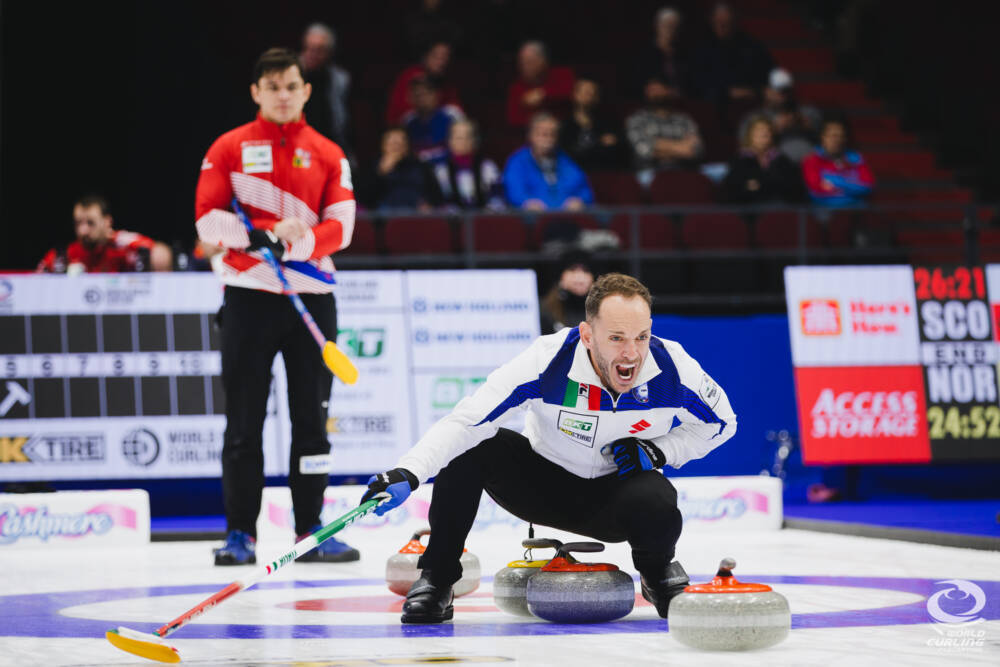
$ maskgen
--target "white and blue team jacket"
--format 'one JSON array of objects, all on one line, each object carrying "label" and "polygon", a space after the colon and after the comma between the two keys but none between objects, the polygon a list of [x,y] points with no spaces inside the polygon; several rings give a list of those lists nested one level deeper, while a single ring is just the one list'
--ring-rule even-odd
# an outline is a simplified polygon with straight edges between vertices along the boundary
[{"label": "white and blue team jacket", "polygon": [[492,372],[474,394],[461,400],[450,415],[440,419],[396,464],[412,472],[422,482],[437,474],[449,461],[496,434],[505,416],[512,410],[525,410],[524,435],[537,453],[582,478],[595,478],[618,470],[605,445],[624,437],[635,437],[654,442],[665,454],[667,464],[676,468],[691,460],[700,458],[732,437],[736,429],[736,416],[724,391],[678,343],[653,336],[633,389],[615,398],[601,383],[576,327],[540,337],[514,359]]}]

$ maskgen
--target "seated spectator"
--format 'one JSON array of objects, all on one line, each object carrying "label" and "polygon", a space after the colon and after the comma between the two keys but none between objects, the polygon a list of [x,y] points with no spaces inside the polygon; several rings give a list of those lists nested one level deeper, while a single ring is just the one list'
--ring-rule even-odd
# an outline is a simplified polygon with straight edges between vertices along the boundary
[{"label": "seated spectator", "polygon": [[626,133],[634,154],[636,169],[641,172],[679,167],[689,165],[701,156],[704,149],[696,122],[687,114],[677,110],[680,97],[678,92],[658,80],[652,80],[645,87],[646,107],[630,115],[626,120]]},{"label": "seated spectator", "polygon": [[511,155],[505,167],[503,180],[508,202],[513,206],[530,210],[564,209],[579,210],[593,202],[593,194],[583,171],[557,145],[559,122],[553,115],[546,112],[540,112],[531,118],[528,129],[528,144]]},{"label": "seated spectator", "polygon": [[168,246],[137,233],[114,229],[109,205],[106,199],[97,195],[88,195],[78,200],[73,206],[73,216],[76,239],[63,249],[52,248],[43,258],[35,271],[42,273],[65,273],[73,275],[81,273],[111,273],[145,271],[172,271],[172,251]]},{"label": "seated spectator", "polygon": [[525,127],[536,112],[545,111],[561,115],[569,106],[573,88],[573,72],[567,67],[550,67],[546,47],[541,41],[530,41],[523,44],[518,54],[518,78],[509,86],[507,102],[507,112],[508,124],[512,127]]},{"label": "seated spectator", "polygon": [[460,119],[451,124],[448,140],[448,150],[445,160],[438,162],[433,168],[436,184],[440,194],[435,199],[444,206],[462,209],[479,209],[484,208],[495,210],[505,208],[498,167],[493,161],[483,157],[478,151],[479,138],[476,123],[467,119]]},{"label": "seated spectator", "polygon": [[765,85],[773,65],[770,54],[761,43],[747,34],[737,29],[735,12],[729,3],[720,2],[715,5],[710,16],[711,31],[694,55],[692,62],[693,82],[697,95],[705,99],[721,103],[730,100],[751,100],[758,97],[761,90]]},{"label": "seated spectator", "polygon": [[802,162],[803,180],[814,203],[830,206],[842,206],[862,203],[870,195],[874,185],[874,178],[870,169],[860,154],[848,149],[849,139],[846,121],[839,119],[826,119],[822,125],[820,135],[820,146]]},{"label": "seated spectator", "polygon": [[350,126],[348,103],[351,81],[350,73],[333,63],[333,55],[336,39],[334,32],[329,26],[321,23],[314,23],[307,28],[302,39],[301,61],[304,68],[304,78],[312,85],[312,92],[304,108],[310,126],[339,145],[347,153],[351,153],[349,144]]},{"label": "seated spectator", "polygon": [[446,155],[449,129],[455,120],[463,117],[461,112],[454,107],[440,106],[440,92],[435,82],[425,77],[418,77],[410,81],[410,102],[413,109],[405,115],[403,124],[408,136],[412,152],[423,162],[431,163],[443,160]]},{"label": "seated spectator", "polygon": [[803,187],[800,170],[794,162],[780,152],[774,143],[774,133],[768,118],[759,115],[747,124],[741,143],[741,154],[730,163],[729,170],[723,182],[723,187],[727,201],[734,203],[762,203],[776,201],[794,202],[802,199]]},{"label": "seated spectator", "polygon": [[577,251],[568,253],[562,257],[559,279],[542,299],[539,305],[542,334],[555,333],[565,328],[578,326],[586,318],[585,305],[587,294],[595,278],[589,255],[584,252]]},{"label": "seated spectator", "polygon": [[776,136],[775,142],[780,151],[798,164],[811,152],[814,145],[821,120],[821,115],[818,109],[812,106],[797,104],[794,92],[794,81],[790,73],[780,68],[775,68],[770,72],[768,85],[764,90],[764,99],[761,107],[748,113],[741,119],[738,136],[745,136],[747,126],[752,119],[763,116],[771,122]]},{"label": "seated spectator", "polygon": [[662,81],[669,86],[687,94],[690,89],[690,57],[688,52],[679,41],[679,32],[682,21],[681,13],[673,7],[664,7],[657,11],[654,22],[655,37],[653,43],[646,48],[639,61],[636,70],[639,76],[637,91],[641,93],[644,89],[646,83],[653,79]]},{"label": "seated spectator", "polygon": [[574,84],[572,111],[567,120],[561,124],[560,145],[583,169],[607,169],[619,166],[620,142],[614,123],[600,107],[600,88],[594,80],[586,78],[578,78]]},{"label": "seated spectator", "polygon": [[409,67],[399,75],[392,87],[386,112],[386,122],[390,125],[397,125],[401,123],[405,114],[412,109],[409,96],[409,85],[411,80],[420,77],[428,78],[436,83],[440,92],[440,101],[443,106],[454,107],[458,112],[462,111],[457,89],[448,79],[447,75],[452,51],[450,44],[446,42],[435,42],[429,46],[425,52],[420,64]]},{"label": "seated spectator", "polygon": [[402,208],[426,210],[430,209],[431,185],[427,168],[411,154],[407,134],[402,128],[394,127],[384,131],[382,139],[382,152],[371,179],[371,198],[376,208],[381,210]]}]

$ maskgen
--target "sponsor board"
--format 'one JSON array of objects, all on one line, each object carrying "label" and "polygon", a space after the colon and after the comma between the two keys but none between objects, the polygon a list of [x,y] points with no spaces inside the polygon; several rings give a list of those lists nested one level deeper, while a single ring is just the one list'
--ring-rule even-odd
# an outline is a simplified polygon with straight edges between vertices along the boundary
[{"label": "sponsor board", "polygon": [[[0,304],[25,324],[9,323],[9,331],[25,330],[24,337],[6,336],[0,343],[5,382],[0,384],[0,481],[46,479],[172,478],[219,475],[225,419],[215,314],[222,302],[222,287],[211,274],[76,275],[5,276],[0,284]],[[427,428],[480,385],[488,373],[517,354],[538,335],[537,300],[534,273],[529,271],[350,271],[337,273],[338,344],[359,368],[363,381],[350,386],[335,381],[328,407],[328,435],[334,451],[333,474],[366,474],[391,467]],[[279,354],[272,368],[273,382],[264,429],[265,475],[287,475],[290,427],[285,368]],[[81,352],[44,352],[80,348]]]},{"label": "sponsor board", "polygon": [[904,266],[875,266],[871,267],[786,267],[785,272],[786,296],[793,355],[795,366],[905,365],[918,363],[919,350],[912,268]]},{"label": "sponsor board", "polygon": [[[684,518],[684,531],[702,532],[768,530],[780,530],[783,522],[782,485],[778,478],[752,476],[727,477],[682,477],[670,479],[678,492],[678,505]],[[428,514],[434,483],[422,484],[401,506],[381,516],[370,514],[354,524],[354,529],[375,530],[390,526],[402,537],[428,526]],[[263,494],[263,503],[257,526],[258,539],[262,542],[287,543],[295,538],[290,493],[288,487],[265,487]],[[528,524],[499,506],[487,493],[483,493],[472,532],[510,530],[518,542],[527,534]],[[327,487],[321,521],[325,525],[357,506],[367,487],[359,484]]]},{"label": "sponsor board", "polygon": [[0,494],[0,553],[12,549],[102,547],[147,544],[150,536],[149,496],[145,490],[117,490],[113,491],[65,491],[37,494]]},{"label": "sponsor board", "polygon": [[856,367],[815,368],[801,367],[795,370],[799,409],[799,418],[804,462],[808,464],[823,464],[847,461],[862,463],[903,462],[926,462],[931,460],[927,437],[926,413],[922,372],[920,366]]}]

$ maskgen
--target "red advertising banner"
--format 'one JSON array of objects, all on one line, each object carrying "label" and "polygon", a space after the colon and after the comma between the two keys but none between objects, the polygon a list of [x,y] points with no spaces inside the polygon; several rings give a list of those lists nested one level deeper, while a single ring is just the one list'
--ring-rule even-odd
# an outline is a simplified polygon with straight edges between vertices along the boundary
[{"label": "red advertising banner", "polygon": [[931,452],[927,429],[923,368],[918,365],[908,366],[825,367],[799,367],[795,369],[803,456],[805,464],[873,463],[922,463],[931,461]]}]

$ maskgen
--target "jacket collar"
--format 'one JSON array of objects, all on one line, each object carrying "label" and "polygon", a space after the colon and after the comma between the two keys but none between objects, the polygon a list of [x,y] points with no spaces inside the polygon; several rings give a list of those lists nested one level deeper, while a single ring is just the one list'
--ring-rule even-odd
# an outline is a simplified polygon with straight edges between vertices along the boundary
[{"label": "jacket collar", "polygon": [[264,130],[268,136],[279,139],[283,137],[293,137],[299,133],[306,125],[306,120],[304,112],[299,120],[281,125],[265,119],[261,115],[258,111],[256,121]]},{"label": "jacket collar", "polygon": [[[581,340],[577,340],[573,362],[568,374],[568,378],[581,384],[590,384],[599,386],[610,392],[608,387],[604,386],[603,382],[595,370],[592,363],[587,349]],[[645,384],[662,372],[651,352],[648,352],[643,362],[633,388],[638,387]]]}]

